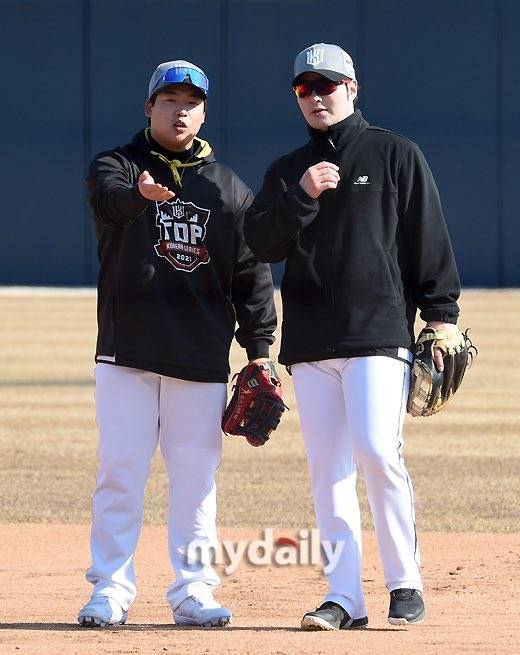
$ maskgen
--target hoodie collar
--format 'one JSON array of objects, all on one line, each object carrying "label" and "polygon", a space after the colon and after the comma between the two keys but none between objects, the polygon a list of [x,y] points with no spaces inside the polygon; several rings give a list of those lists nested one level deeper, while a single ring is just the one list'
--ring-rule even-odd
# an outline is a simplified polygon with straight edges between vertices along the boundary
[{"label": "hoodie collar", "polygon": [[204,164],[215,160],[211,146],[208,142],[197,137],[196,136],[191,148],[187,151],[180,153],[168,150],[155,141],[151,135],[150,128],[146,128],[140,132],[134,137],[133,142],[136,146],[162,161],[165,165],[169,167],[173,179],[176,185],[182,186],[182,178],[187,168],[194,168]]},{"label": "hoodie collar", "polygon": [[[192,146],[188,151],[180,152],[171,151],[162,146],[152,137],[150,127],[137,134],[136,137],[142,144],[143,140],[145,149],[158,152],[169,159],[185,160],[194,157],[201,160],[213,161],[214,157],[212,149],[209,143],[202,139],[195,137]],[[190,154],[186,157],[189,152]]]},{"label": "hoodie collar", "polygon": [[325,131],[315,129],[308,125],[308,129],[311,139],[311,144],[316,145],[321,145],[328,142],[335,150],[341,149],[352,141],[360,132],[365,130],[369,126],[368,122],[364,119],[360,110],[355,110],[354,113],[341,121],[331,126]]}]

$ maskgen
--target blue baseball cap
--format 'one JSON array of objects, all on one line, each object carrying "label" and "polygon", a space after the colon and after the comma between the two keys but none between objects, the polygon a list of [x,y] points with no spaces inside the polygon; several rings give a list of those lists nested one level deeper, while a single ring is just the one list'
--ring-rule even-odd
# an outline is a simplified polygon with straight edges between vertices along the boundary
[{"label": "blue baseball cap", "polygon": [[203,70],[188,61],[181,60],[172,61],[161,63],[157,68],[150,79],[148,93],[148,100],[165,87],[175,84],[190,84],[203,92],[205,98],[208,95],[209,81]]}]

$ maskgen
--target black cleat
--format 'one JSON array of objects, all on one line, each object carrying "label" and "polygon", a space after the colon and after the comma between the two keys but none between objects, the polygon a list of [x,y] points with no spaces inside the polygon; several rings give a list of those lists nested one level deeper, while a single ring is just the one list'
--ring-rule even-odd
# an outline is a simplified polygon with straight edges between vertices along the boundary
[{"label": "black cleat", "polygon": [[415,589],[402,588],[394,590],[390,594],[390,605],[389,609],[388,622],[393,625],[405,625],[411,623],[419,623],[425,618],[425,608],[421,592]]},{"label": "black cleat", "polygon": [[326,601],[318,608],[313,612],[309,612],[304,615],[301,624],[302,629],[307,631],[318,630],[358,629],[365,628],[368,623],[368,617],[364,617],[352,620],[348,613],[338,604],[331,601]]}]

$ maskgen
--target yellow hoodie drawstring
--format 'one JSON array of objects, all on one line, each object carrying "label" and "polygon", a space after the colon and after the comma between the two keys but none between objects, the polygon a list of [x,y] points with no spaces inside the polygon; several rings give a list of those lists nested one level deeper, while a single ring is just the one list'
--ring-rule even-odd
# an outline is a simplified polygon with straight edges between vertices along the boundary
[{"label": "yellow hoodie drawstring", "polygon": [[[197,158],[196,161],[183,163],[176,159],[170,160],[159,152],[154,151],[150,151],[150,154],[155,155],[169,167],[174,181],[178,186],[182,186],[182,182],[181,182],[184,171],[179,172],[179,169],[183,169],[196,166],[202,163],[203,159],[211,154],[212,150],[210,144],[206,141],[197,138],[194,140],[200,144],[197,154]],[[150,142],[151,134],[149,127],[145,129],[145,137],[148,142]]]},{"label": "yellow hoodie drawstring", "polygon": [[162,161],[169,166],[174,181],[178,186],[182,186],[181,180],[183,172],[179,173],[179,169],[183,169],[196,166],[202,163],[200,159],[190,163],[183,163],[176,159],[170,160],[161,154],[155,151],[151,151],[151,154],[156,156]]}]

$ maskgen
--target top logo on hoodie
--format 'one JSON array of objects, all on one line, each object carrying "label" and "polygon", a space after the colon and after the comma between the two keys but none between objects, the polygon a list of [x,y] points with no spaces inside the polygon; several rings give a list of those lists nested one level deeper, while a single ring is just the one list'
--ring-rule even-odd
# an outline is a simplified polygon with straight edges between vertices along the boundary
[{"label": "top logo on hoodie", "polygon": [[160,237],[155,247],[157,255],[167,259],[173,267],[180,271],[191,272],[202,264],[206,264],[211,260],[204,242],[206,234],[206,225],[210,216],[210,210],[199,207],[190,202],[186,202],[176,199],[170,201],[156,202],[156,224],[160,231]]}]

